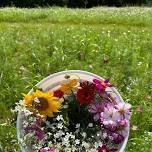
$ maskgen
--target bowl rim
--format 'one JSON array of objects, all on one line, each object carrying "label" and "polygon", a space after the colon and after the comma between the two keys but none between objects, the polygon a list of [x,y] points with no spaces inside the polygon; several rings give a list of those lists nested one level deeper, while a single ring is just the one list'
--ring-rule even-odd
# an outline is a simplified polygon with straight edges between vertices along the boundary
[{"label": "bowl rim", "polygon": [[[102,77],[90,72],[81,70],[64,70],[66,71],[62,71],[51,74],[37,83],[35,86],[38,87],[40,86],[47,81],[51,80],[50,79],[60,75],[71,74],[83,74],[91,76],[101,80],[104,80],[104,78],[102,78]],[[23,116],[21,112],[18,112],[17,121],[16,127],[17,129],[17,136],[18,140],[19,140],[22,133],[21,132],[21,125],[22,121],[21,121]],[[120,147],[119,152],[124,152],[126,146],[128,141],[130,130],[130,123],[129,125],[129,129],[127,135],[125,139],[121,145],[121,149]],[[111,91],[115,91],[114,92],[121,101],[124,102],[124,101],[119,93],[115,87],[110,88],[113,90]],[[20,148],[22,152],[27,152],[23,147],[20,143]],[[29,94],[33,92],[33,88],[27,93]]]}]

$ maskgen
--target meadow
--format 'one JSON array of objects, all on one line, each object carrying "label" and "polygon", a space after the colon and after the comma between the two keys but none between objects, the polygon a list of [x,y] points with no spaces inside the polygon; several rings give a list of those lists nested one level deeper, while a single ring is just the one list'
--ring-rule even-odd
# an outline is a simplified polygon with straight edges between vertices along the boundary
[{"label": "meadow", "polygon": [[130,135],[126,150],[126,152],[148,152],[152,151],[152,65],[152,9],[144,7],[109,8],[105,7],[86,9],[73,9],[53,7],[51,8],[25,9],[11,8],[1,8],[0,11],[0,144],[4,152],[18,152],[20,151],[16,136],[16,119],[17,115],[11,112],[15,105],[22,97],[21,93],[26,93],[40,80],[53,73],[64,70],[77,69],[89,71],[99,75],[105,78],[111,78],[110,81],[115,85],[125,101],[132,104],[132,114],[130,128]]}]

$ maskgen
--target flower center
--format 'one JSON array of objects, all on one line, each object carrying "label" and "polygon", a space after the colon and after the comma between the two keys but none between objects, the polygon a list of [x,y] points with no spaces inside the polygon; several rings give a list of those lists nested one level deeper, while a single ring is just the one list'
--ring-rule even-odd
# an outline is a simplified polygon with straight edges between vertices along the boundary
[{"label": "flower center", "polygon": [[124,109],[120,109],[119,112],[120,114],[124,115],[125,114],[125,110]]},{"label": "flower center", "polygon": [[99,113],[103,112],[103,109],[101,107],[97,109],[98,114]]},{"label": "flower center", "polygon": [[42,111],[47,109],[49,105],[48,106],[48,102],[47,99],[46,99],[42,97],[38,98],[35,98],[33,102],[34,106],[35,109],[39,111]]}]

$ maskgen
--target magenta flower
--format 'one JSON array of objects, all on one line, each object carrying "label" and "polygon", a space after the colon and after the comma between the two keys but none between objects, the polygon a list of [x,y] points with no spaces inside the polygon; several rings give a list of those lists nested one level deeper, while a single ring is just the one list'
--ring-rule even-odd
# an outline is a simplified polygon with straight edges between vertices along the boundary
[{"label": "magenta flower", "polygon": [[26,129],[25,127],[25,131],[28,133],[34,133],[35,136],[38,141],[40,141],[44,139],[45,135],[45,134],[41,127],[42,125],[42,118],[41,117],[37,117],[36,120],[37,121],[33,123],[28,125]]},{"label": "magenta flower", "polygon": [[40,152],[55,152],[55,149],[53,148],[49,148],[45,147],[47,148],[42,148],[41,147]]},{"label": "magenta flower", "polygon": [[99,147],[98,152],[109,152],[106,150],[108,150],[106,146],[105,145],[101,145],[103,146]]},{"label": "magenta flower", "polygon": [[45,135],[43,131],[42,130],[37,128],[35,132],[35,135],[36,139],[40,141],[44,139]]},{"label": "magenta flower", "polygon": [[124,136],[120,134],[116,133],[112,133],[112,135],[111,135],[113,138],[114,143],[119,144],[124,140]]},{"label": "magenta flower", "polygon": [[89,112],[95,115],[94,116],[93,119],[94,117],[94,121],[98,121],[100,119],[100,115],[102,111],[103,113],[105,106],[106,108],[107,104],[108,103],[102,102],[98,103],[95,103],[90,105],[89,108]]},{"label": "magenta flower", "polygon": [[129,119],[129,118],[131,114],[131,105],[127,103],[117,103],[119,104],[115,105],[115,107],[121,116],[122,117],[128,119]]},{"label": "magenta flower", "polygon": [[94,85],[95,83],[96,89],[100,92],[104,92],[107,87],[111,87],[114,86],[109,83],[109,79],[103,80],[93,79]]}]

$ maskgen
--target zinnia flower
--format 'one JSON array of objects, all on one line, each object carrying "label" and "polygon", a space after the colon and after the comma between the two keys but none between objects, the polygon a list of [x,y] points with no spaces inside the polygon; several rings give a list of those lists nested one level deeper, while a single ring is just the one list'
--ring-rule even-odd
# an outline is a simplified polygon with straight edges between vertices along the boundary
[{"label": "zinnia flower", "polygon": [[103,80],[93,79],[94,85],[95,83],[96,89],[100,92],[104,92],[107,87],[111,87],[114,86],[109,83],[109,79]]},{"label": "zinnia flower", "polygon": [[35,93],[34,91],[31,95],[23,95],[25,96],[24,99],[24,103],[26,107],[35,112],[37,112],[41,115],[46,116],[53,117],[53,113],[55,112],[59,112],[59,110],[61,107],[60,103],[57,100],[53,95],[53,93],[47,92],[42,92],[38,90],[37,89]]},{"label": "zinnia flower", "polygon": [[94,99],[95,93],[94,95],[95,89],[95,88],[94,84],[88,81],[83,81],[85,82],[81,82],[80,85],[80,87],[82,88],[78,89],[77,94],[77,98],[80,104],[88,104]]},{"label": "zinnia flower", "polygon": [[67,80],[61,84],[61,88],[60,89],[63,93],[68,94],[72,91],[70,90],[72,90],[76,87],[77,83],[77,80],[75,79],[71,80],[69,79]]},{"label": "zinnia flower", "polygon": [[61,90],[57,90],[55,91],[54,92],[54,96],[60,98],[62,98],[64,94]]}]

